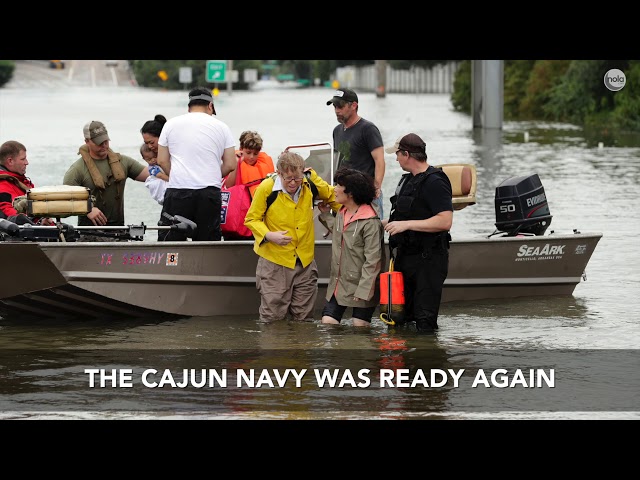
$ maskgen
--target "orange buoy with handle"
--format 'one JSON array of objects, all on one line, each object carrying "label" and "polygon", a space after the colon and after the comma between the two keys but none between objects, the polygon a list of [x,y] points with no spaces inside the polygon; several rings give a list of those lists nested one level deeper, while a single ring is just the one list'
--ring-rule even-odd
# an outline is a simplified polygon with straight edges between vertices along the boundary
[{"label": "orange buoy with handle", "polygon": [[404,308],[405,304],[404,289],[404,281],[402,272],[394,271],[394,263],[393,258],[390,260],[389,271],[380,274],[380,319],[385,323],[389,325],[395,325],[404,321]]}]

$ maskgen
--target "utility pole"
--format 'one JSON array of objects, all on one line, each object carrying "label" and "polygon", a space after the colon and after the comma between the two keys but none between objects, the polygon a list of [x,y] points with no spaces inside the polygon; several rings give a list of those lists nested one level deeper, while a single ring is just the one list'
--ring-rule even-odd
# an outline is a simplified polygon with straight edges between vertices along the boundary
[{"label": "utility pole", "polygon": [[233,60],[229,60],[228,62],[227,77],[227,91],[230,97],[232,93],[232,84],[233,82],[231,77],[231,73],[233,70]]},{"label": "utility pole", "polygon": [[377,80],[376,95],[377,98],[384,98],[386,95],[386,80],[387,64],[387,60],[375,60],[375,67]]},{"label": "utility pole", "polygon": [[472,60],[472,110],[473,128],[492,129],[502,129],[503,125],[504,93],[504,60]]}]

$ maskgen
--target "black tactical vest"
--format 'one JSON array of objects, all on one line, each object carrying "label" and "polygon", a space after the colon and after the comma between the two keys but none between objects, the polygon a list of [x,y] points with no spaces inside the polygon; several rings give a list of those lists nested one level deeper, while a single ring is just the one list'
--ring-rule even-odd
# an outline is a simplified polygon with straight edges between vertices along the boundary
[{"label": "black tactical vest", "polygon": [[[414,176],[410,173],[403,175],[394,194],[391,198],[391,210],[389,221],[421,220],[432,217],[434,214],[424,200],[419,197],[420,190],[428,176],[434,174],[446,177],[446,173],[441,168],[430,166],[426,171]],[[406,231],[389,237],[389,244],[391,248],[400,247],[404,253],[419,253],[429,248],[439,247],[448,248],[448,241],[450,237],[447,232],[432,233],[426,232]]]}]

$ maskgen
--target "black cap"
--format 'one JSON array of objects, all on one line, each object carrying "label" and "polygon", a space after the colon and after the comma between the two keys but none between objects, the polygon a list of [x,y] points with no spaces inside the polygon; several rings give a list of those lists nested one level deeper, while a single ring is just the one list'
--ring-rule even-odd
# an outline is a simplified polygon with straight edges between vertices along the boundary
[{"label": "black cap", "polygon": [[386,153],[392,154],[399,150],[402,150],[413,153],[426,153],[426,144],[417,134],[413,133],[409,133],[397,139],[397,140],[394,144],[390,146],[385,148]]},{"label": "black cap", "polygon": [[327,101],[326,105],[331,105],[335,102],[341,100],[347,102],[358,102],[358,96],[353,90],[344,88],[342,89],[337,89],[334,93],[334,95],[331,100]]},{"label": "black cap", "polygon": [[213,94],[210,92],[205,91],[199,92],[197,93],[199,94],[192,95],[193,91],[189,93],[189,105],[191,105],[191,102],[195,100],[203,100],[211,103],[212,105],[213,114],[216,115],[215,107],[213,103]]}]

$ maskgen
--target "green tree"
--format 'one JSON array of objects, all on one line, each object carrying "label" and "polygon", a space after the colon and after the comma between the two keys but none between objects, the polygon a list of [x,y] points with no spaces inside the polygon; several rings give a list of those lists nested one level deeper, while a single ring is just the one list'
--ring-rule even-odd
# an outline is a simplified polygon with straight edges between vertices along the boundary
[{"label": "green tree", "polygon": [[471,67],[471,60],[464,60],[459,63],[459,65],[454,77],[453,87],[453,91],[451,95],[451,100],[454,110],[465,113],[471,114],[471,94],[472,90]]},{"label": "green tree", "polygon": [[[164,88],[169,90],[190,89],[199,86],[206,86],[206,66],[207,60],[130,60],[130,64],[139,85],[151,88]],[[181,67],[190,67],[192,70],[192,82],[184,84],[179,81],[179,73]],[[167,76],[165,81],[159,74],[159,72],[165,72]],[[212,89],[216,84],[211,84]]]},{"label": "green tree", "polygon": [[0,88],[2,87],[12,79],[15,68],[15,62],[12,60],[0,60]]},{"label": "green tree", "polygon": [[535,63],[535,60],[504,60],[504,118],[515,119],[519,117],[520,109],[520,104],[523,98],[527,83],[530,77],[530,74]]},{"label": "green tree", "polygon": [[613,68],[617,68],[623,71],[628,69],[629,61],[587,60],[573,60],[569,67],[556,86],[552,88],[549,101],[544,107],[544,111],[550,114],[556,120],[580,124],[584,123],[588,117],[597,116],[603,113],[614,109],[617,92],[610,91],[604,85],[604,73]]},{"label": "green tree", "polygon": [[636,89],[630,87],[640,85],[640,61],[634,60],[629,62],[628,69],[625,70],[626,82],[626,86],[621,90],[617,92],[614,98],[614,107],[610,118],[612,127],[624,130],[640,132],[640,92]]},{"label": "green tree", "polygon": [[551,95],[551,91],[557,81],[563,77],[570,65],[572,61],[564,60],[536,60],[534,65],[530,73],[524,89],[524,97],[519,104],[518,115],[519,119],[549,119],[549,115],[545,112],[544,107],[549,101]]},{"label": "green tree", "polygon": [[[606,88],[603,81],[605,73],[614,68],[626,72],[627,84],[636,85],[640,82],[640,61],[616,60],[506,60],[504,72],[504,119],[509,120],[550,120],[571,123],[593,129],[599,129],[600,134],[611,129],[636,130],[640,129],[640,92],[631,88],[625,88],[615,93]],[[471,61],[462,61],[458,69],[454,81],[454,88],[451,98],[455,110],[471,114]]]},{"label": "green tree", "polygon": [[[188,89],[198,86],[206,86],[206,60],[129,60],[139,85],[152,88],[181,89]],[[287,73],[293,74],[297,78],[311,79],[316,77],[328,80],[331,72],[330,67],[333,61],[315,60],[233,60],[233,69],[238,71],[238,82],[234,83],[234,90],[241,90],[249,88],[248,84],[244,82],[244,69],[258,69],[258,77],[267,74],[275,76]],[[186,85],[179,82],[179,71],[181,67],[192,67],[192,82]],[[161,70],[167,73],[167,79],[163,80],[158,74]],[[216,85],[219,89],[227,83],[223,82],[219,84],[209,84],[212,88]]]}]

